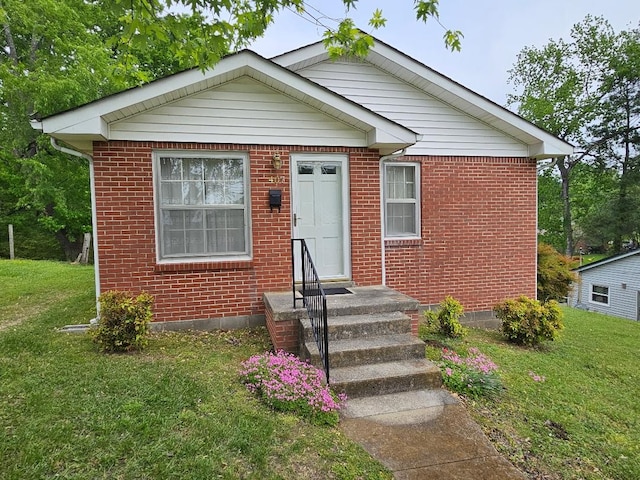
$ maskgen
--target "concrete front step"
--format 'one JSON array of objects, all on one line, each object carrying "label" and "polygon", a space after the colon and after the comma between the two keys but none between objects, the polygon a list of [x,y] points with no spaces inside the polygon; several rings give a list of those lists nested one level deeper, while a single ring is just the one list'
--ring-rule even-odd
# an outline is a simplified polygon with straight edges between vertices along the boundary
[{"label": "concrete front step", "polygon": [[421,389],[438,388],[442,385],[440,371],[433,363],[424,358],[336,368],[330,370],[330,379],[332,387],[335,391],[345,393],[352,398],[395,393]]},{"label": "concrete front step", "polygon": [[[382,363],[400,360],[420,359],[425,357],[425,343],[409,334],[393,334],[389,335],[365,336],[358,338],[329,341],[329,353],[330,367],[335,368],[378,363]],[[321,364],[319,353],[314,341],[304,344],[312,364],[317,365]]]},{"label": "concrete front step", "polygon": [[[418,301],[384,286],[368,286],[364,287],[349,287],[353,294],[341,295],[331,295],[327,297],[328,318],[349,315],[357,315],[374,314],[404,311],[417,311],[419,307]],[[272,320],[276,322],[291,320],[299,320],[307,317],[306,311],[298,301],[298,308],[293,308],[292,292],[268,292],[263,294],[265,309],[270,312]]]},{"label": "concrete front step", "polygon": [[445,389],[423,389],[397,393],[367,397],[353,398],[348,401],[346,406],[341,412],[341,416],[345,418],[355,418],[378,417],[388,415],[400,416],[406,412],[408,415],[423,414],[425,410],[435,407],[442,407],[446,405],[454,405],[460,402],[455,398]]},{"label": "concrete front step", "polygon": [[[358,339],[363,337],[387,334],[402,334],[411,332],[411,318],[406,315],[401,311],[383,313],[355,315],[344,315],[328,318],[328,331],[329,341],[348,339]],[[313,334],[310,320],[306,318],[301,320],[301,325],[303,329],[303,340],[306,342],[313,341]]]}]

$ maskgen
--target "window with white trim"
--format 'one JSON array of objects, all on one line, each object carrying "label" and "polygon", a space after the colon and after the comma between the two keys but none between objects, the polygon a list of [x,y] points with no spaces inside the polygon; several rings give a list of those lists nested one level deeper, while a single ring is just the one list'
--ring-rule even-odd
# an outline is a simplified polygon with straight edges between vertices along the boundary
[{"label": "window with white trim", "polygon": [[384,167],[384,198],[385,236],[395,238],[409,237],[414,238],[420,236],[420,214],[419,163],[387,163]]},{"label": "window with white trim", "polygon": [[238,153],[180,152],[155,152],[158,241],[160,260],[185,259],[246,257],[250,254],[249,227],[248,162],[246,155]]},{"label": "window with white trim", "polygon": [[605,305],[609,305],[609,287],[605,286],[591,284],[591,302]]}]

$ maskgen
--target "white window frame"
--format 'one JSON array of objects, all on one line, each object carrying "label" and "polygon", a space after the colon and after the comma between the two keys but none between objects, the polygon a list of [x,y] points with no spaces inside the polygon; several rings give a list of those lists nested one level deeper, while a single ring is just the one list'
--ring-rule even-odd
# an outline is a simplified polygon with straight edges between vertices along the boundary
[{"label": "white window frame", "polygon": [[[249,158],[247,152],[229,151],[176,150],[154,150],[152,157],[155,220],[156,240],[156,255],[158,263],[177,263],[216,262],[240,260],[251,260],[252,254],[251,213],[249,167]],[[244,220],[245,252],[239,252],[214,254],[208,253],[196,254],[164,254],[162,216],[162,210],[172,208],[161,205],[161,172],[160,161],[165,157],[180,158],[184,159],[193,158],[232,158],[241,159],[243,163],[244,207]],[[221,207],[202,205],[185,206],[174,207],[179,210],[198,209],[207,210]]]},{"label": "white window frame", "polygon": [[[421,238],[421,218],[420,163],[412,162],[387,162],[383,164],[383,190],[384,225],[383,226],[385,239],[393,240],[404,239],[417,239]],[[388,176],[388,169],[392,167],[412,167],[414,170],[415,192],[415,198],[411,200],[409,199],[389,199],[387,178]],[[388,231],[388,205],[391,203],[399,204],[401,203],[414,205],[415,213],[415,233],[399,234],[390,234]]]},{"label": "white window frame", "polygon": [[[590,287],[590,292],[589,299],[590,303],[601,305],[610,306],[610,287],[605,285],[591,284]],[[594,294],[600,296],[606,297],[607,301],[603,302],[593,299]],[[593,288],[606,288],[607,293],[595,292]]]}]

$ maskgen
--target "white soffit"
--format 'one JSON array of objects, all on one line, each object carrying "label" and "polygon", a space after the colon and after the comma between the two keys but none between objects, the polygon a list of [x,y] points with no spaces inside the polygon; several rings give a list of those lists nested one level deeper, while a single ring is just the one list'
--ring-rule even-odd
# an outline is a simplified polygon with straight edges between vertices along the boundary
[{"label": "white soffit", "polygon": [[[425,92],[456,109],[467,114],[492,127],[528,145],[530,157],[540,159],[573,154],[574,146],[543,130],[514,113],[465,87],[379,40],[375,39],[375,43],[366,59],[370,63]],[[272,61],[293,71],[297,71],[329,59],[323,44],[320,42],[274,57]]]},{"label": "white soffit", "polygon": [[378,144],[367,146],[380,149],[383,154],[414,144],[417,140],[416,133],[326,89],[250,51],[246,50],[224,58],[212,69],[204,71],[193,69],[166,77],[145,85],[112,95],[77,108],[48,117],[39,122],[33,122],[34,128],[41,128],[43,132],[73,144],[82,141],[83,145],[92,140],[108,140],[108,124],[155,108],[247,75],[284,94],[310,106],[352,127],[368,133],[368,137],[390,139],[388,147]]}]

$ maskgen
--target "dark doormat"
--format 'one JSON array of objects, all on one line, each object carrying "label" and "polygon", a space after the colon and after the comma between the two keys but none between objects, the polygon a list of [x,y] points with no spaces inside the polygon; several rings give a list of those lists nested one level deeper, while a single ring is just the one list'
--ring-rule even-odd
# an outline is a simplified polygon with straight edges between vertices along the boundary
[{"label": "dark doormat", "polygon": [[336,288],[326,288],[324,289],[325,295],[338,295],[349,294],[353,294],[353,292],[352,292],[346,288],[338,287]]},{"label": "dark doormat", "polygon": [[[346,288],[340,287],[336,287],[334,288],[324,288],[323,290],[325,294],[325,295],[329,296],[330,295],[337,295],[352,294],[354,293]],[[313,289],[309,289],[307,294],[313,295],[316,293]],[[302,294],[301,290],[298,290],[299,293]]]}]

